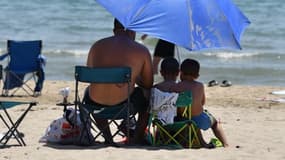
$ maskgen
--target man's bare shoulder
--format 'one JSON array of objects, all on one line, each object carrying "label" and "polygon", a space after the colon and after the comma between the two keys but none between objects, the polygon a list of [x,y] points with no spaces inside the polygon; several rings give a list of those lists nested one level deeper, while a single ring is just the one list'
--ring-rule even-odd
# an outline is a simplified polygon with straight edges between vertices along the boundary
[{"label": "man's bare shoulder", "polygon": [[102,46],[107,43],[110,43],[111,40],[112,42],[113,36],[109,37],[108,37],[100,39],[93,43],[94,44],[90,47],[92,48],[96,48],[100,46]]},{"label": "man's bare shoulder", "polygon": [[141,53],[147,54],[145,53],[149,53],[149,51],[147,47],[142,44],[139,43],[135,41],[133,41],[134,45],[135,46],[141,50],[143,52]]}]

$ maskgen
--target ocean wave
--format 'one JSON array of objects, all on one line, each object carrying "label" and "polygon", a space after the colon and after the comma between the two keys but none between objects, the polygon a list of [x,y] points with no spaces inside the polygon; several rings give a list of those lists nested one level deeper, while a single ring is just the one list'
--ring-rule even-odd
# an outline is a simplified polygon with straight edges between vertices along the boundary
[{"label": "ocean wave", "polygon": [[[266,60],[267,59],[269,61],[273,59],[274,60],[279,59],[283,59],[285,56],[285,54],[284,53],[273,51],[275,52],[270,51],[266,52],[249,51],[251,52],[238,52],[240,53],[232,52],[206,52],[201,54],[201,53],[197,54],[196,56],[201,57],[208,58],[213,59],[211,58],[224,60],[235,59],[243,59],[247,58],[256,59],[262,59]],[[198,55],[200,54],[200,56]]]},{"label": "ocean wave", "polygon": [[259,55],[261,54],[257,52],[253,53],[255,52],[245,52],[241,53],[229,52],[206,52],[208,53],[204,53],[204,55],[212,57],[215,57],[225,59],[241,58],[248,57],[252,57],[258,55]]},{"label": "ocean wave", "polygon": [[2,54],[6,52],[6,48],[5,50],[1,48],[0,49],[0,54]]},{"label": "ocean wave", "polygon": [[62,55],[77,56],[86,55],[88,54],[88,50],[64,50],[58,49],[56,50],[45,50],[44,49],[43,54],[50,55]]}]

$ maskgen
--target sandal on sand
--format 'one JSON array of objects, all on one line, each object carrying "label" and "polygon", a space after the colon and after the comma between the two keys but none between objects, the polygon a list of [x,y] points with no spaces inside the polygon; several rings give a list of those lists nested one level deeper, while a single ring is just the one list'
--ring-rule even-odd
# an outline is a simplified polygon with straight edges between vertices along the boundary
[{"label": "sandal on sand", "polygon": [[227,87],[232,86],[232,85],[231,81],[225,80],[223,81],[222,82],[221,87]]},{"label": "sandal on sand", "polygon": [[215,80],[212,80],[208,82],[208,87],[210,87],[215,86],[219,84],[219,82]]}]

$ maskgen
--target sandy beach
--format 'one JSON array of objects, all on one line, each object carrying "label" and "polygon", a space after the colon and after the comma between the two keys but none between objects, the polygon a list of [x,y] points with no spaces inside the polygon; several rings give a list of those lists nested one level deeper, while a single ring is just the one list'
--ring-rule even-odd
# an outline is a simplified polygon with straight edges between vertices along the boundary
[{"label": "sandy beach", "polygon": [[[269,92],[280,90],[285,90],[285,87],[257,86],[245,86],[235,85],[228,87],[222,87],[218,86],[210,87],[205,87],[206,91],[207,100],[205,108],[209,110],[212,114],[220,120],[227,136],[230,146],[229,148],[201,149],[163,149],[155,147],[123,147],[119,148],[98,146],[86,147],[70,145],[48,145],[44,143],[39,143],[40,137],[44,135],[46,129],[53,120],[62,116],[62,107],[55,105],[63,100],[59,92],[60,88],[69,87],[71,91],[69,100],[74,101],[74,81],[46,81],[42,94],[42,96],[35,98],[26,96],[22,97],[0,97],[0,100],[38,101],[38,105],[34,106],[22,123],[19,130],[25,134],[24,138],[27,144],[25,147],[10,147],[0,149],[0,160],[16,160],[20,159],[39,160],[48,160],[52,159],[56,160],[95,159],[126,160],[167,159],[185,160],[185,159],[224,160],[258,160],[263,159],[278,160],[285,159],[285,154],[284,150],[285,144],[285,116],[285,102],[281,103],[270,101],[280,98],[285,98],[285,95],[273,95]],[[9,109],[9,113],[13,116],[17,116],[23,106]],[[213,136],[211,131],[203,132],[207,141]],[[1,133],[5,128],[1,121],[0,126]],[[15,144],[16,140],[11,140],[8,144]],[[80,91],[86,86],[82,85]]]}]

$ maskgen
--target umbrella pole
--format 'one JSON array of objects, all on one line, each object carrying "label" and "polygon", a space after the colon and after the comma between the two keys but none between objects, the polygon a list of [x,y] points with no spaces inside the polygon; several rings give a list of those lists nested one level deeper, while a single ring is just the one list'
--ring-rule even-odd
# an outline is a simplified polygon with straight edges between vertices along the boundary
[{"label": "umbrella pole", "polygon": [[179,47],[178,49],[177,45],[175,45],[175,51],[176,49],[177,58],[180,65],[181,63],[181,57],[179,51]]}]

